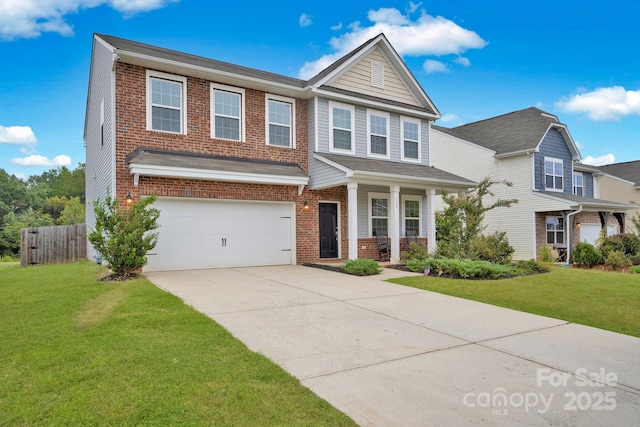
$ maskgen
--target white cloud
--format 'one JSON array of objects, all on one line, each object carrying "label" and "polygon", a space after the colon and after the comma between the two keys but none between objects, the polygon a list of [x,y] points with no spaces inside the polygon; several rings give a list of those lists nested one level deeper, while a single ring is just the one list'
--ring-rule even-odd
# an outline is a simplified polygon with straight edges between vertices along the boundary
[{"label": "white cloud", "polygon": [[307,79],[315,75],[344,55],[370,39],[381,33],[385,34],[400,55],[417,57],[428,56],[439,56],[453,54],[458,55],[470,49],[480,49],[486,46],[487,42],[474,32],[463,28],[446,18],[430,16],[423,9],[419,18],[414,21],[400,13],[397,9],[389,8],[368,11],[368,17],[373,25],[366,27],[361,26],[360,22],[354,22],[348,26],[350,31],[339,36],[332,38],[329,43],[335,52],[324,56],[315,61],[305,63],[299,72],[299,78]]},{"label": "white cloud", "polygon": [[434,60],[428,59],[424,62],[423,66],[424,70],[429,74],[435,73],[438,72],[449,72],[450,70],[448,66],[442,62]]},{"label": "white cloud", "polygon": [[589,165],[596,166],[600,166],[608,164],[615,163],[615,156],[612,154],[606,154],[596,157],[588,156],[581,160],[582,163]]},{"label": "white cloud", "polygon": [[439,120],[444,123],[458,122],[460,120],[458,115],[452,114],[444,114]]},{"label": "white cloud", "polygon": [[411,1],[409,3],[409,7],[406,9],[408,14],[413,14],[423,3],[421,2],[416,4]]},{"label": "white cloud", "polygon": [[40,155],[33,155],[22,158],[15,158],[11,160],[11,163],[21,166],[47,166],[45,167],[54,166],[71,166],[71,157],[64,155],[60,155],[56,156],[52,159],[48,159],[47,157]]},{"label": "white cloud", "polygon": [[460,56],[455,59],[454,58],[454,62],[465,67],[470,67],[471,65],[471,63],[469,59],[465,57]]},{"label": "white cloud", "polygon": [[106,5],[124,14],[126,18],[141,12],[145,12],[165,7],[168,3],[175,2],[180,0],[45,0],[1,0],[0,5],[0,39],[9,40],[20,38],[37,38],[44,32],[50,32],[57,33],[63,36],[73,36],[73,27],[66,19],[68,15],[77,13],[84,9],[94,8],[102,5]]},{"label": "white cloud", "polygon": [[619,86],[598,88],[590,92],[579,93],[570,97],[562,99],[556,103],[556,106],[564,112],[571,113],[584,113],[590,118],[597,121],[617,121],[621,118],[633,114],[640,115],[640,91],[627,90],[623,87]]},{"label": "white cloud", "polygon": [[342,22],[341,22],[336,25],[330,27],[331,30],[333,31],[337,31],[341,30],[343,25]]},{"label": "white cloud", "polygon": [[312,18],[309,14],[305,13],[302,13],[299,18],[299,23],[300,27],[304,28],[310,26],[312,23]]},{"label": "white cloud", "polygon": [[8,127],[0,126],[0,144],[3,143],[17,145],[29,144],[33,144],[37,142],[35,135],[32,130],[29,126],[10,126]]}]

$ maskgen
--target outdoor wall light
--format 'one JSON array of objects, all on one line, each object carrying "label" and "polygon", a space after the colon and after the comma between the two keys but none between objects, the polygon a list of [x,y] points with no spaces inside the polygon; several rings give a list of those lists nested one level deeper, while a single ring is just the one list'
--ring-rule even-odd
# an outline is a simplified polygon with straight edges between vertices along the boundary
[{"label": "outdoor wall light", "polygon": [[133,200],[132,196],[130,192],[128,192],[126,196],[126,200],[127,204],[131,204]]},{"label": "outdoor wall light", "polygon": [[307,200],[305,200],[303,205],[303,209],[306,210],[310,209],[309,208],[309,206]]}]

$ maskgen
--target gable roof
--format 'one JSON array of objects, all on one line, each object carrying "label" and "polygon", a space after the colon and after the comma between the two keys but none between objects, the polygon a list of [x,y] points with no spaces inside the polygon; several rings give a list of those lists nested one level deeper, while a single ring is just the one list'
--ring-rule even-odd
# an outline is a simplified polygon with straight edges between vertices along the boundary
[{"label": "gable roof", "polygon": [[580,157],[578,150],[565,125],[560,122],[556,116],[545,112],[535,107],[525,109],[449,129],[438,126],[437,129],[441,131],[495,151],[497,157],[513,155],[536,150],[549,130],[555,128],[561,132],[575,159]]},{"label": "gable roof", "polygon": [[600,166],[599,169],[603,172],[607,174],[612,175],[625,180],[633,183],[635,187],[640,187],[640,159],[635,161],[625,162]]}]

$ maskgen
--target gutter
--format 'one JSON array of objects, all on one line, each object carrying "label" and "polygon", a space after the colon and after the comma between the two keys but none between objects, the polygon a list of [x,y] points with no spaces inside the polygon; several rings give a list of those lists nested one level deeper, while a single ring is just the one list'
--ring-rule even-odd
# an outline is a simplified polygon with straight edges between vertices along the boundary
[{"label": "gutter", "polygon": [[584,205],[580,204],[579,209],[568,214],[567,215],[567,257],[566,264],[568,265],[570,264],[571,250],[571,237],[572,221],[570,221],[570,217],[572,217],[577,214],[583,211],[583,206]]}]

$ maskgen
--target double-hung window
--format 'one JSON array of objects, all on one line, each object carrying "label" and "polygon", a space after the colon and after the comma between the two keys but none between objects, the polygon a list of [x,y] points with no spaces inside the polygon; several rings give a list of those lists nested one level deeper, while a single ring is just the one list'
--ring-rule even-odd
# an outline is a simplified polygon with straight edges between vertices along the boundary
[{"label": "double-hung window", "polygon": [[266,95],[266,126],[267,144],[275,146],[295,148],[295,101],[294,99],[271,95]]},{"label": "double-hung window", "polygon": [[547,244],[552,245],[562,245],[565,243],[564,234],[564,218],[560,217],[548,216],[546,219],[546,240]]},{"label": "double-hung window", "polygon": [[581,172],[574,172],[573,175],[573,194],[579,196],[584,196],[584,180],[583,173]]},{"label": "double-hung window", "polygon": [[330,136],[330,151],[355,153],[354,133],[354,107],[347,105],[330,102],[329,105],[331,125]]},{"label": "double-hung window", "polygon": [[403,233],[406,237],[410,232],[414,232],[416,236],[421,236],[421,209],[422,199],[420,196],[404,195],[402,196],[403,216]]},{"label": "double-hung window", "polygon": [[186,134],[186,91],[187,81],[185,77],[173,75],[147,70],[147,130],[151,130],[181,134]]},{"label": "double-hung window", "polygon": [[367,121],[368,156],[389,158],[389,114],[375,111],[367,110]]},{"label": "double-hung window", "polygon": [[545,171],[544,176],[545,189],[555,191],[563,191],[564,186],[563,183],[563,160],[545,157],[544,162]]},{"label": "double-hung window", "polygon": [[401,136],[402,144],[401,148],[402,152],[402,159],[409,161],[420,161],[421,157],[420,152],[420,120],[404,117],[403,117],[401,119]]},{"label": "double-hung window", "polygon": [[371,193],[369,196],[369,209],[370,231],[372,237],[375,237],[379,235],[388,235],[389,204],[389,194],[375,194]]},{"label": "double-hung window", "polygon": [[236,141],[244,141],[245,137],[244,114],[244,102],[245,94],[244,89],[215,84],[211,83],[211,136],[212,138]]}]

